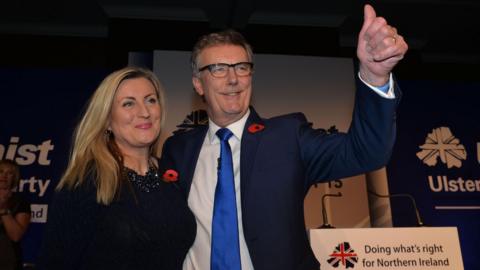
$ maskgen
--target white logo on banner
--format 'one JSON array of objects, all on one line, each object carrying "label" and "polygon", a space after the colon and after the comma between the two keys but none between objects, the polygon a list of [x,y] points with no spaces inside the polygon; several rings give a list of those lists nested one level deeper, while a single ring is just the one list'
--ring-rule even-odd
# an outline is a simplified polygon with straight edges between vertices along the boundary
[{"label": "white logo on banner", "polygon": [[[20,166],[37,165],[36,163],[41,166],[51,166],[51,162],[50,155],[55,147],[51,139],[44,140],[41,144],[30,144],[21,142],[20,137],[15,136],[11,136],[8,145],[0,144],[0,159],[6,159],[15,160]],[[22,192],[36,193],[40,197],[44,196],[51,181],[50,179],[41,179],[36,176],[27,176],[26,178],[20,179],[19,184],[15,191]]]},{"label": "white logo on banner", "polygon": [[46,223],[47,220],[48,206],[47,204],[31,204],[31,222],[36,223]]},{"label": "white logo on banner", "polygon": [[30,165],[37,161],[39,165],[46,166],[50,165],[51,161],[48,156],[50,151],[54,150],[54,146],[51,142],[51,140],[44,140],[41,144],[37,145],[33,144],[20,144],[20,137],[11,136],[9,145],[4,145],[0,144],[0,159],[9,159],[14,160],[21,166]]},{"label": "white logo on banner", "polygon": [[43,197],[48,188],[51,181],[50,179],[39,179],[34,176],[31,177],[27,179],[20,179],[18,187],[17,186],[16,191],[22,192],[37,193],[39,197]]},{"label": "white logo on banner", "polygon": [[462,160],[466,160],[467,153],[464,146],[460,143],[459,139],[455,138],[448,127],[440,127],[432,130],[432,132],[428,134],[424,144],[418,147],[423,150],[416,153],[417,157],[429,166],[435,166],[439,157],[443,164],[447,164],[448,169],[454,167],[460,168],[462,165]]},{"label": "white logo on banner", "polygon": [[[423,149],[415,154],[425,164],[429,166],[436,166],[439,157],[443,164],[446,164],[449,170],[454,167],[458,168],[462,168],[462,162],[466,160],[467,154],[464,145],[460,144],[460,140],[454,136],[448,127],[439,127],[432,130],[425,139],[425,143],[418,148]],[[475,193],[480,192],[480,179],[472,179],[472,177],[455,177],[444,175],[427,175],[427,181],[431,191],[437,193],[441,192],[456,193]],[[480,209],[480,206],[474,205],[463,205],[459,206],[451,205],[435,206],[435,209]],[[480,164],[480,143],[477,143],[477,158]]]}]

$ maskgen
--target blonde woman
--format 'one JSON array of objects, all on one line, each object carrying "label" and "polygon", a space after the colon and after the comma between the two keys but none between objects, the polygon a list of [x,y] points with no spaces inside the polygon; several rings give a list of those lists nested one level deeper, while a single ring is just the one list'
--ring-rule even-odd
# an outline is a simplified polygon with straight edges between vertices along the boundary
[{"label": "blonde woman", "polygon": [[5,270],[21,269],[22,256],[21,247],[19,241],[21,240],[29,225],[31,216],[30,211],[30,204],[19,194],[12,191],[18,185],[20,178],[19,166],[12,160],[5,159],[0,161],[0,269]]},{"label": "blonde woman", "polygon": [[50,207],[46,230],[38,263],[39,269],[90,269],[181,269],[184,258],[195,237],[196,227],[195,220],[187,205],[184,194],[173,181],[178,180],[170,174],[165,174],[166,168],[159,168],[157,157],[159,153],[159,135],[165,119],[165,104],[163,91],[159,81],[153,73],[144,69],[133,67],[127,67],[111,74],[104,79],[91,98],[86,111],[75,132],[71,156],[68,166],[58,186],[53,203]]}]

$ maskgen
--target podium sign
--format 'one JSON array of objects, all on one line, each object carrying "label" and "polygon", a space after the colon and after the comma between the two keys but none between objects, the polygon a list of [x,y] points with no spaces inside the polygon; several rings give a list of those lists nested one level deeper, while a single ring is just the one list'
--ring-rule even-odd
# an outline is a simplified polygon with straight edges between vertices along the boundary
[{"label": "podium sign", "polygon": [[321,270],[334,269],[371,269],[449,269],[460,270],[464,269],[461,254],[457,227],[420,227],[418,228],[365,228],[343,229],[316,229],[310,230],[310,242],[315,255],[321,265]]}]

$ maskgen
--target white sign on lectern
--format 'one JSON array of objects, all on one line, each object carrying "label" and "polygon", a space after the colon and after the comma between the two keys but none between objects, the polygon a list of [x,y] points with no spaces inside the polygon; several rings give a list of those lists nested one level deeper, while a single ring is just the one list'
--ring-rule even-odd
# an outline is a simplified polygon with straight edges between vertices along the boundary
[{"label": "white sign on lectern", "polygon": [[316,229],[310,230],[310,242],[315,255],[321,265],[321,270],[362,269],[411,269],[420,270],[424,269],[437,270],[464,270],[461,254],[457,227],[419,227],[417,228],[365,228],[343,229]]}]

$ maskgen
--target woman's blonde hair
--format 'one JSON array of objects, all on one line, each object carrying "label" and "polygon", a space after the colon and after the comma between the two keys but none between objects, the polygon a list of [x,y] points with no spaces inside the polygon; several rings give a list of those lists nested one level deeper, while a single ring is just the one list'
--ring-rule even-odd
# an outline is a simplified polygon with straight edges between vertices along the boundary
[{"label": "woman's blonde hair", "polygon": [[[65,187],[72,189],[81,185],[87,177],[94,177],[97,192],[96,197],[97,202],[106,205],[110,204],[114,198],[121,185],[122,179],[123,158],[113,138],[112,132],[107,131],[110,123],[112,106],[116,92],[119,86],[124,80],[138,78],[144,78],[150,81],[155,88],[161,112],[160,128],[162,129],[165,121],[165,101],[163,89],[159,80],[153,72],[139,67],[127,67],[112,73],[105,78],[98,87],[89,101],[88,106],[83,116],[74,133],[70,159],[68,166],[57,187],[57,191]],[[161,147],[158,136],[150,147],[150,155],[155,156],[159,156]]]}]

